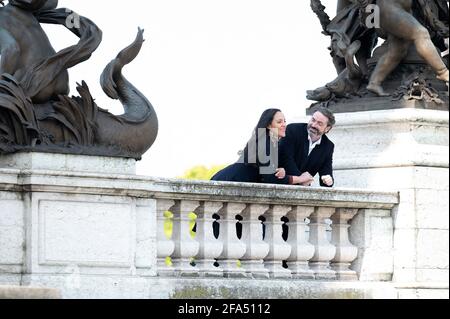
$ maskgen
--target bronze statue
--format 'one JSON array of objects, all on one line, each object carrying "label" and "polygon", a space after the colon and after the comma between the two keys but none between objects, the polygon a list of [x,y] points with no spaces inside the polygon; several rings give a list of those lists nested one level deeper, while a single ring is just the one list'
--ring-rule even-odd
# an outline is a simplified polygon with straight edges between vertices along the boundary
[{"label": "bronze statue", "polygon": [[[101,78],[102,88],[109,97],[121,100],[126,114],[115,116],[96,105],[85,82],[76,88],[82,97],[69,97],[69,82],[68,69],[88,59],[101,43],[102,32],[94,23],[85,17],[79,16],[79,25],[71,25],[67,23],[69,17],[75,13],[67,9],[57,9],[58,0],[9,0],[7,5],[0,8],[0,153],[7,153],[32,150],[38,151],[140,158],[154,143],[158,130],[157,116],[150,102],[129,82],[122,76],[122,69],[138,55],[143,43],[143,30],[139,30],[136,40],[119,54],[105,69]],[[59,52],[55,52],[40,23],[63,25],[80,39],[78,43]]]},{"label": "bronze statue", "polygon": [[[0,39],[1,57],[0,74],[6,73],[11,75],[20,82],[23,82],[27,76],[28,68],[37,65],[42,61],[56,54],[48,38],[35,15],[39,10],[50,10],[56,8],[57,1],[35,1],[26,6],[26,1],[12,0],[7,6],[1,9],[0,14]],[[61,94],[65,95],[69,93],[68,73],[66,69],[51,77],[44,77],[43,81],[52,78],[52,82],[44,85],[40,85],[40,90],[36,92],[29,92],[34,103],[45,102]]]},{"label": "bronze statue", "polygon": [[[375,30],[365,26],[363,22],[365,17],[364,6],[360,1],[354,1],[342,0],[338,1],[336,17],[331,20],[324,10],[326,8],[317,0],[311,0],[311,8],[318,16],[322,25],[325,34],[331,37],[331,44],[329,48],[338,76],[335,80],[318,89],[307,91],[307,98],[311,100],[322,101],[326,101],[334,97],[345,97],[352,94],[356,94],[360,88],[363,80],[369,74],[367,63],[373,49],[376,46],[378,37]],[[358,64],[353,63],[356,57]]]},{"label": "bronze statue", "polygon": [[[380,96],[385,96],[390,94],[385,93],[381,85],[388,75],[399,65],[402,60],[408,53],[409,47],[414,44],[419,54],[433,69],[437,75],[437,78],[448,83],[449,81],[449,72],[441,57],[431,39],[429,31],[421,24],[417,20],[412,13],[414,0],[378,0],[377,4],[380,8],[380,16],[381,28],[387,33],[389,45],[387,52],[381,58],[371,76],[367,89],[372,92]],[[422,9],[426,9],[431,4],[426,0],[415,0]],[[447,28],[447,38],[448,36],[448,26]]]},{"label": "bronze statue", "polygon": [[[331,37],[330,51],[339,77],[319,89],[307,91],[307,98],[317,102],[310,107],[319,105],[330,107],[336,112],[340,112],[389,108],[408,107],[412,104],[401,102],[415,100],[416,107],[448,110],[448,41],[449,34],[448,21],[448,0],[338,0],[336,17],[331,20],[320,0],[311,0],[311,7],[319,18],[325,34]],[[375,49],[378,37],[387,39],[383,45]],[[378,24],[371,21],[372,16],[378,18]],[[439,50],[447,53],[441,56]]]}]

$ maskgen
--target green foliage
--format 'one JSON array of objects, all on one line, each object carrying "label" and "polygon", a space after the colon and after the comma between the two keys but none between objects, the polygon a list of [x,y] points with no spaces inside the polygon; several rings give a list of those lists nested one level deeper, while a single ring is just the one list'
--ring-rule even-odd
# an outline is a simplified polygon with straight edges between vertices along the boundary
[{"label": "green foliage", "polygon": [[179,177],[182,179],[193,180],[210,180],[214,175],[225,167],[225,165],[217,165],[210,167],[200,166],[196,166],[186,171],[184,175],[184,176]]}]

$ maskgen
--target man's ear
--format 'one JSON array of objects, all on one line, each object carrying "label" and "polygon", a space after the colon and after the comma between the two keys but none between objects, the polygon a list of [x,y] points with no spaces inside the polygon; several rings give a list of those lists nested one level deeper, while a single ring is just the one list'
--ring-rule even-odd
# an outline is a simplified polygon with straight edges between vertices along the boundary
[{"label": "man's ear", "polygon": [[325,134],[327,134],[331,131],[333,127],[329,126],[328,126],[325,132]]}]

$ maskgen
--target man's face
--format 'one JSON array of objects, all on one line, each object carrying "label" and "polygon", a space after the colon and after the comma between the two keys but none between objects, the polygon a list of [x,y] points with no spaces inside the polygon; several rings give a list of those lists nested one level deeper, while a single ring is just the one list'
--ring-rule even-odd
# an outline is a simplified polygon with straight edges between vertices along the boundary
[{"label": "man's face", "polygon": [[308,125],[308,133],[310,137],[313,142],[318,141],[323,135],[328,133],[331,129],[332,128],[328,125],[329,121],[327,117],[325,116],[320,112],[316,112],[312,117]]}]

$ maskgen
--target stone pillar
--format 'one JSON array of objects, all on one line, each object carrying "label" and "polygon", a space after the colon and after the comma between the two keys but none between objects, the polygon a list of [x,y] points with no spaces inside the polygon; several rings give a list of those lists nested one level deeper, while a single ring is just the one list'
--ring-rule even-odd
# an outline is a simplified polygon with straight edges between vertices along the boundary
[{"label": "stone pillar", "polygon": [[157,267],[158,275],[163,276],[174,275],[174,269],[167,264],[167,258],[171,256],[174,252],[175,248],[175,244],[172,239],[173,231],[170,237],[166,232],[167,225],[173,221],[166,216],[167,212],[173,215],[170,211],[173,206],[175,205],[175,201],[171,200],[165,200],[161,199],[157,201]]},{"label": "stone pillar", "polygon": [[266,222],[266,233],[265,242],[269,244],[270,250],[268,255],[265,259],[265,267],[269,269],[271,278],[289,278],[293,276],[290,270],[283,268],[283,261],[287,260],[291,253],[291,246],[282,239],[283,231],[282,227],[283,223],[281,219],[292,209],[291,206],[275,205],[265,214]]},{"label": "stone pillar", "polygon": [[416,109],[398,109],[394,110],[337,114],[337,125],[332,131],[329,137],[336,144],[335,166],[336,187],[346,187],[400,192],[400,204],[394,214],[394,281],[402,285],[406,283],[411,286],[430,288],[432,283],[446,283],[448,288],[449,272],[449,149],[449,111],[443,111]]},{"label": "stone pillar", "polygon": [[358,248],[351,243],[349,239],[349,230],[350,226],[349,221],[358,213],[358,209],[337,209],[337,212],[331,217],[332,223],[332,242],[336,247],[336,255],[332,262],[331,267],[336,273],[337,280],[345,280],[354,281],[358,280],[357,272],[349,268],[358,255]]},{"label": "stone pillar", "polygon": [[315,252],[313,258],[310,259],[310,268],[314,271],[316,279],[336,279],[336,272],[330,269],[330,261],[336,256],[336,247],[329,242],[327,235],[327,229],[328,225],[326,222],[335,212],[335,208],[317,207],[314,212],[310,217],[310,241],[315,247]]},{"label": "stone pillar", "polygon": [[361,209],[355,217],[351,220],[350,235],[350,240],[358,249],[358,257],[352,264],[352,269],[356,271],[359,276],[359,280],[368,282],[373,281],[379,281],[388,282],[392,281],[394,265],[394,259],[393,244],[394,230],[391,210],[377,209]]},{"label": "stone pillar", "polygon": [[269,254],[269,246],[263,239],[262,223],[258,218],[264,214],[269,209],[269,205],[264,205],[250,204],[242,215],[244,219],[242,222],[243,226],[243,235],[242,239],[246,245],[247,249],[246,253],[241,260],[243,266],[250,278],[269,278],[269,271],[264,266],[264,258]]},{"label": "stone pillar", "polygon": [[305,220],[314,212],[314,207],[310,207],[296,206],[287,216],[289,220],[289,233],[288,242],[292,248],[292,252],[288,260],[288,266],[292,273],[294,278],[301,279],[314,279],[314,272],[309,267],[309,261],[314,255],[315,249],[313,245],[308,242],[309,236],[309,228]]},{"label": "stone pillar", "polygon": [[246,254],[246,245],[238,238],[236,228],[237,221],[236,220],[236,216],[242,213],[242,211],[246,208],[246,204],[232,203],[227,203],[219,213],[221,220],[220,226],[221,224],[219,239],[223,244],[224,246],[223,252],[219,258],[219,264],[224,270],[224,277],[246,277],[246,270],[238,265],[239,260]]},{"label": "stone pillar", "polygon": [[223,243],[214,237],[213,224],[215,221],[213,215],[218,213],[223,206],[223,203],[219,202],[205,202],[196,210],[197,218],[197,239],[200,245],[199,249],[199,253],[196,258],[196,265],[202,277],[223,277],[223,269],[215,266],[214,267],[215,259],[219,257],[223,250]]},{"label": "stone pillar", "polygon": [[175,243],[175,249],[172,258],[173,267],[177,276],[190,276],[198,274],[198,270],[192,266],[192,259],[199,253],[199,242],[192,238],[191,233],[190,224],[191,220],[188,216],[192,213],[200,206],[200,202],[196,201],[181,200],[171,209],[174,215],[173,222],[173,239]]}]

